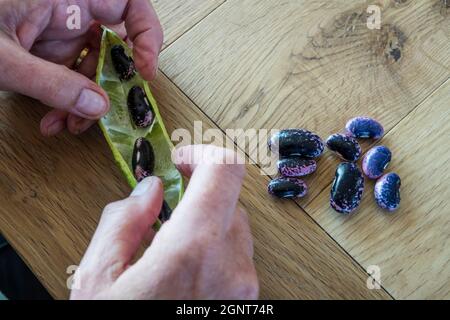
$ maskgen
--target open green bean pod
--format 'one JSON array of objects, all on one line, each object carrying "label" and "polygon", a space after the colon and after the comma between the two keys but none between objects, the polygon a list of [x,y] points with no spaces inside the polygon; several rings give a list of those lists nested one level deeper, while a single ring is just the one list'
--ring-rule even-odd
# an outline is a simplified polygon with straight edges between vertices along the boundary
[{"label": "open green bean pod", "polygon": [[[172,162],[171,155],[173,145],[165,128],[155,100],[146,82],[135,69],[132,57],[132,51],[123,40],[112,31],[104,26],[97,72],[96,81],[109,95],[111,106],[109,113],[98,122],[100,126],[116,161],[131,187],[134,188],[139,180],[149,175],[159,176],[162,180],[164,187],[164,196],[165,202],[163,208],[168,206],[171,210],[175,208],[183,195],[183,180],[180,173]],[[153,226],[157,230],[160,226],[160,220]]]}]

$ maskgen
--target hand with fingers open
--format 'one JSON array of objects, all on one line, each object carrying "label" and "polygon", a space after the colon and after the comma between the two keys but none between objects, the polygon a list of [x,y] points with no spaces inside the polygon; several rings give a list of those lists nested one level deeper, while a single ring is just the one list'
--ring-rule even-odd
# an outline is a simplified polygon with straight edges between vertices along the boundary
[{"label": "hand with fingers open", "polygon": [[[247,215],[237,204],[245,171],[244,165],[234,164],[235,152],[210,146],[189,146],[175,150],[175,160],[181,172],[190,179],[185,195],[173,213],[171,219],[162,226],[159,232],[155,235],[151,228],[158,216],[163,200],[163,189],[160,179],[153,177],[147,178],[141,182],[127,199],[110,204],[105,208],[100,223],[76,274],[78,288],[72,290],[71,299],[256,299],[258,295],[258,283],[253,260],[253,245]],[[136,254],[143,241],[149,238],[153,240],[140,259],[133,263]],[[213,153],[217,159],[211,159]]]},{"label": "hand with fingers open", "polygon": [[[86,130],[109,111],[109,99],[103,89],[90,80],[95,74],[101,37],[100,24],[108,25],[133,46],[133,53],[136,66],[142,77],[148,81],[154,79],[157,69],[158,57],[163,41],[163,33],[157,16],[149,0],[77,0],[71,1],[49,0],[1,0],[0,5],[0,90],[12,91],[35,98],[53,108],[41,121],[41,133],[47,136],[56,135],[67,127],[71,133],[77,134]],[[79,7],[80,28],[68,28],[67,22],[70,17],[68,7],[75,5]],[[85,48],[90,51],[81,64],[76,66],[77,59]]]}]

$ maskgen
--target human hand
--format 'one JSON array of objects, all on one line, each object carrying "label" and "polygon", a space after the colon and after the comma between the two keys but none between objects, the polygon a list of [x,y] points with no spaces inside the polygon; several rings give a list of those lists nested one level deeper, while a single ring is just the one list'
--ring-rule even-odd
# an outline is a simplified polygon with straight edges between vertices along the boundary
[{"label": "human hand", "polygon": [[[157,219],[163,201],[163,189],[160,179],[153,177],[147,178],[138,185],[129,198],[109,205],[105,208],[98,228],[75,276],[79,287],[71,293],[71,299],[256,299],[258,295],[258,283],[253,261],[253,245],[246,212],[236,207],[245,171],[244,165],[232,164],[214,164],[235,158],[234,152],[209,146],[189,146],[176,150],[175,159],[181,172],[190,178],[190,183],[182,200],[174,211],[170,220],[163,224],[159,232],[155,235],[151,227]],[[142,242],[149,239],[153,239],[141,258],[132,265],[132,261]],[[215,158],[204,161],[202,155],[213,153]]]},{"label": "human hand", "polygon": [[[0,90],[12,91],[32,97],[54,108],[41,120],[41,132],[48,137],[57,134],[67,127],[71,133],[78,134],[86,130],[109,110],[109,100],[105,91],[90,80],[95,74],[99,51],[101,36],[100,24],[109,25],[133,46],[133,53],[137,69],[146,80],[151,81],[156,74],[158,57],[163,42],[163,33],[156,14],[148,0],[76,0],[72,1],[46,0],[1,0],[0,5]],[[66,25],[69,15],[67,11],[68,6],[76,4],[80,7],[81,29],[69,30]],[[89,52],[80,65],[75,66],[77,60],[84,48],[88,48]]]}]

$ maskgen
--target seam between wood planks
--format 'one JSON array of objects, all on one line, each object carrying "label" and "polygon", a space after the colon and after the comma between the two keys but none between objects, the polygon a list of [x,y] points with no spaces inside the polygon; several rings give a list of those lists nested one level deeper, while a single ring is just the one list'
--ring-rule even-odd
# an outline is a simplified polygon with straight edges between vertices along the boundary
[{"label": "seam between wood planks", "polygon": [[[326,236],[330,238],[344,254],[348,256],[353,262],[362,272],[368,276],[371,276],[358,261],[333,238],[314,218],[301,206],[296,201],[292,200],[286,200],[288,201],[292,201],[306,216],[311,222],[319,227],[319,230],[322,230]],[[221,131],[226,138],[232,140],[221,127],[192,100],[180,87],[175,83],[160,69],[161,74],[176,88],[179,90],[181,94],[197,108],[213,125]],[[396,298],[387,290],[382,285],[378,283],[383,291],[393,300]],[[234,146],[238,149],[245,154],[246,158],[251,159],[246,151],[239,147],[235,141],[233,141]],[[255,162],[255,164],[249,164],[256,167],[261,170],[262,170],[260,166]],[[265,175],[267,176],[266,180],[269,181],[272,177],[269,175]]]},{"label": "seam between wood planks", "polygon": [[195,23],[180,34],[171,41],[165,44],[162,49],[161,48],[160,54],[165,50],[167,49],[183,36],[189,32],[202,22],[203,20],[213,13],[218,9],[224,5],[228,0],[223,0],[223,2],[218,5],[218,6],[214,8],[207,14],[202,18]]}]

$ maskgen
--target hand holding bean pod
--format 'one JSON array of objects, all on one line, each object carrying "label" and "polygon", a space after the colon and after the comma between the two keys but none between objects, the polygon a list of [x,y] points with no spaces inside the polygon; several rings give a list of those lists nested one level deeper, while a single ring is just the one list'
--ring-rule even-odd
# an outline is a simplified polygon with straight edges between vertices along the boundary
[{"label": "hand holding bean pod", "polygon": [[[134,58],[119,46],[114,54],[127,68],[120,72],[122,80],[133,79],[134,64],[141,75],[147,82],[153,80],[157,71],[158,57],[163,41],[163,32],[157,16],[150,2],[146,0],[123,1],[83,0],[62,1],[58,0],[23,0],[19,1],[1,1],[0,18],[0,60],[3,67],[0,79],[0,91],[10,91],[34,98],[51,108],[40,122],[40,131],[45,136],[54,136],[66,129],[73,134],[82,134],[110,111],[110,100],[107,92],[91,79],[95,76],[102,35],[101,24],[113,26],[119,32],[121,37],[132,43]],[[68,27],[68,23],[74,23],[73,17],[81,17],[76,28]],[[74,8],[78,9],[77,15],[72,15]]]},{"label": "hand holding bean pod", "polygon": [[[158,216],[161,221],[165,221],[166,208],[163,202],[163,187],[160,179],[153,177],[145,178],[127,198],[108,205],[103,214],[98,228],[77,272],[85,282],[80,286],[73,288],[70,298],[79,299],[253,299],[258,299],[258,281],[253,258],[253,243],[247,213],[239,207],[238,201],[243,179],[245,175],[245,166],[237,164],[224,165],[220,164],[216,165],[204,160],[206,155],[210,161],[212,153],[216,158],[213,163],[228,163],[216,155],[226,153],[227,159],[235,159],[236,155],[229,151],[209,152],[214,147],[197,145],[180,148],[174,152],[173,156],[180,169],[190,180],[187,193],[173,212],[171,219],[156,236],[151,227]],[[219,181],[214,188],[204,188],[210,181]],[[143,242],[150,243],[145,249],[145,254],[141,252]],[[161,203],[163,208],[158,212]]]}]

